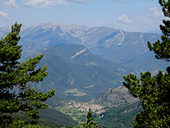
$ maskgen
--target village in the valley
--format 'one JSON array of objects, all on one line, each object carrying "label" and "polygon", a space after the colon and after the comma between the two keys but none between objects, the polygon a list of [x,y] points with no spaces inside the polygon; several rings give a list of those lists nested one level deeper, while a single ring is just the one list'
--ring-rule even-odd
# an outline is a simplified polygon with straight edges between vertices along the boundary
[{"label": "village in the valley", "polygon": [[103,112],[105,112],[105,110],[102,110],[103,107],[99,105],[95,104],[83,103],[77,103],[73,101],[74,102],[69,102],[68,110],[71,108],[80,108],[80,111],[83,112],[88,112],[90,107],[91,109],[91,111],[95,113],[99,114]]}]

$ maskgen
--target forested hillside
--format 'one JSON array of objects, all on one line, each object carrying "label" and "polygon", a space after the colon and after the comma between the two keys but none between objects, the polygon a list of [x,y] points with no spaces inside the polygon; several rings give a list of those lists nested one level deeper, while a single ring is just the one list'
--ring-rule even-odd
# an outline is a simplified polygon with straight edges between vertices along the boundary
[{"label": "forested hillside", "polygon": [[[60,97],[65,98],[69,101],[56,102],[56,100],[47,103],[49,104],[50,108],[44,111],[39,111],[42,117],[39,121],[40,126],[43,124],[47,126],[51,121],[51,126],[61,126],[66,125],[70,126],[77,125],[77,122],[86,121],[87,108],[85,109],[82,107],[89,107],[93,106],[95,120],[102,124],[100,126],[111,127],[115,126],[118,127],[130,127],[133,125],[129,123],[133,118],[135,113],[141,110],[138,99],[133,99],[125,88],[121,87],[123,80],[122,76],[131,73],[138,76],[141,70],[149,69],[150,71],[155,72],[160,68],[168,64],[164,63],[155,63],[151,58],[154,54],[148,54],[145,41],[148,40],[153,41],[160,35],[151,33],[143,33],[127,32],[104,27],[90,28],[84,26],[72,25],[68,26],[61,24],[49,23],[51,27],[47,27],[46,24],[34,26],[35,27],[26,26],[22,29],[21,36],[23,36],[20,42],[23,46],[22,56],[19,62],[23,62],[34,56],[41,55],[41,63],[35,66],[34,70],[40,71],[39,68],[43,68],[44,65],[47,65],[48,76],[43,81],[41,80],[37,83],[33,81],[28,83],[38,91],[46,92],[49,90],[55,89],[55,94]],[[5,27],[0,27],[1,35],[7,34]],[[146,66],[150,62],[150,66]],[[112,120],[114,116],[115,121]],[[71,110],[69,107],[72,105]],[[17,92],[19,90],[13,90]],[[80,113],[77,115],[74,113]],[[55,110],[60,110],[60,112]],[[154,63],[154,66],[151,64]]]},{"label": "forested hillside", "polygon": [[44,54],[44,56],[39,66],[43,65],[47,65],[47,71],[49,71],[49,73],[47,77],[41,82],[37,84],[35,83],[32,84],[32,87],[35,87],[37,90],[44,91],[51,89],[56,89],[56,94],[61,97],[64,98],[76,99],[79,100],[88,101],[98,96],[109,88],[114,88],[120,86],[122,83],[122,76],[128,74],[128,72],[132,72],[136,74],[140,71],[134,69],[123,66],[120,65],[107,60],[97,55],[92,54],[87,48],[81,45],[73,44],[69,44],[71,45],[64,45],[53,47],[49,47],[45,48],[42,50],[38,51],[35,55],[40,54]]}]

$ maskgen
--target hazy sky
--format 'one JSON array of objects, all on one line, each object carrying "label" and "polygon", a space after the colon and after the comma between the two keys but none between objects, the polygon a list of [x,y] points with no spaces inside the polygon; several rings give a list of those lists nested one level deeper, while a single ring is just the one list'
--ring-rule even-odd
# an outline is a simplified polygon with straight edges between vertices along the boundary
[{"label": "hazy sky", "polygon": [[162,13],[162,9],[157,0],[0,0],[0,26],[13,25],[16,21],[25,25],[36,25],[42,23],[51,22],[62,23],[68,25],[72,24],[85,25],[89,27],[103,26],[112,27],[116,29],[120,29],[130,31],[138,31],[143,32],[160,29],[158,28],[164,17]]}]

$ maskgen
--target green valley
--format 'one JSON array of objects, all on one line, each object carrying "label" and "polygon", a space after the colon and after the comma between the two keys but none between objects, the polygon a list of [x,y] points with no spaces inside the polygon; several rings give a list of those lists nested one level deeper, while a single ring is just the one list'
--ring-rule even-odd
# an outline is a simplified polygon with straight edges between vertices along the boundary
[{"label": "green valley", "polygon": [[[41,27],[44,25],[33,26],[24,28],[21,34],[23,37],[20,42],[23,46],[23,51],[22,58],[18,61],[22,62],[32,57],[42,54],[40,58],[43,57],[38,65],[39,58],[38,56],[37,61],[31,68],[28,64],[29,70],[24,70],[28,75],[27,77],[23,77],[26,74],[22,74],[23,81],[31,75],[37,74],[45,64],[47,67],[47,72],[44,79],[39,76],[34,76],[35,80],[30,81],[20,85],[23,86],[28,84],[38,92],[42,97],[41,92],[45,93],[51,90],[55,89],[55,96],[48,100],[42,98],[42,104],[47,103],[50,107],[44,110],[39,110],[40,106],[37,107],[40,117],[37,124],[52,127],[64,127],[69,128],[80,125],[80,123],[87,121],[87,113],[90,107],[91,108],[94,119],[102,128],[128,128],[133,127],[132,122],[136,114],[142,110],[141,105],[141,101],[137,98],[132,97],[128,90],[122,85],[124,76],[130,73],[139,77],[140,71],[147,70],[151,70],[154,74],[168,63],[159,64],[159,62],[155,64],[155,62],[150,58],[154,55],[147,49],[145,41],[154,41],[161,35],[152,33],[127,32],[120,30],[104,27],[91,28],[80,26],[76,29],[72,28],[72,25],[68,26],[67,25],[60,27],[61,24],[57,25],[53,23],[51,24],[57,29],[49,28],[48,29]],[[15,116],[23,121],[28,120],[28,118],[22,115],[25,114],[18,111],[11,116]],[[22,88],[16,89],[12,90],[8,89],[7,94],[12,92],[15,96]],[[6,33],[2,27],[0,27],[1,36]],[[19,65],[13,68],[19,68],[19,70],[25,69]],[[0,73],[2,73],[10,67],[10,65],[1,71]],[[6,60],[2,64],[0,60],[0,64],[6,66]],[[2,44],[6,45],[5,40]],[[22,91],[20,92],[21,96],[23,96]],[[8,59],[8,57],[2,58],[4,59]],[[4,82],[8,82],[8,79]],[[25,103],[26,101],[21,102]]]},{"label": "green valley", "polygon": [[[48,47],[36,53],[35,55],[40,53],[44,54],[44,56],[41,62],[42,63],[37,66],[41,67],[43,65],[47,65],[47,71],[49,71],[49,73],[47,77],[41,82],[37,84],[32,83],[32,87],[34,87],[38,90],[44,91],[51,89],[55,89],[58,96],[62,98],[66,98],[84,101],[88,101],[99,96],[100,94],[104,92],[109,88],[114,88],[120,86],[122,83],[123,78],[122,77],[123,75],[127,75],[130,71],[136,73],[134,74],[138,74],[138,70],[133,69],[123,66],[116,64],[101,57],[93,54],[86,48],[84,46],[75,44],[71,44],[69,45],[64,45],[53,47]],[[90,67],[89,64],[93,64]]]},{"label": "green valley", "polygon": [[[76,121],[79,123],[86,122],[86,117],[89,107],[91,108],[93,113],[94,119],[96,121],[102,126],[100,127],[109,128],[114,128],[118,127],[122,128],[133,127],[132,122],[135,115],[137,113],[142,110],[141,105],[139,99],[133,98],[125,87],[121,86],[123,87],[119,87],[112,89],[108,90],[102,94],[97,98],[89,102],[76,101],[74,100],[63,99],[56,97],[52,98],[47,101],[50,107],[50,109],[56,110],[62,112],[62,113],[70,116]],[[119,98],[117,99],[113,99],[111,98],[116,97],[119,96]],[[112,99],[113,105],[109,103]],[[101,100],[106,101],[103,104]],[[108,92],[112,93],[109,96]],[[101,97],[107,97],[106,99]],[[123,98],[121,100],[121,97],[125,97]],[[46,117],[45,114],[44,117]],[[123,91],[120,90],[125,90]]]}]

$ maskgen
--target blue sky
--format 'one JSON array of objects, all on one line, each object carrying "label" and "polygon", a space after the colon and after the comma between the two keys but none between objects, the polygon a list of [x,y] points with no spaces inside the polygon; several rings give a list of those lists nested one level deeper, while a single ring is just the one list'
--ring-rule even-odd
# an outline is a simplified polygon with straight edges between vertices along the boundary
[{"label": "blue sky", "polygon": [[121,29],[127,31],[133,31],[146,32],[159,29],[159,25],[161,24],[164,17],[161,10],[162,10],[157,0],[0,0],[0,26],[13,25],[16,21],[25,25],[35,25],[49,22],[62,23],[68,25],[73,24],[84,25],[90,27],[97,27],[104,26],[111,27],[117,29]]}]

